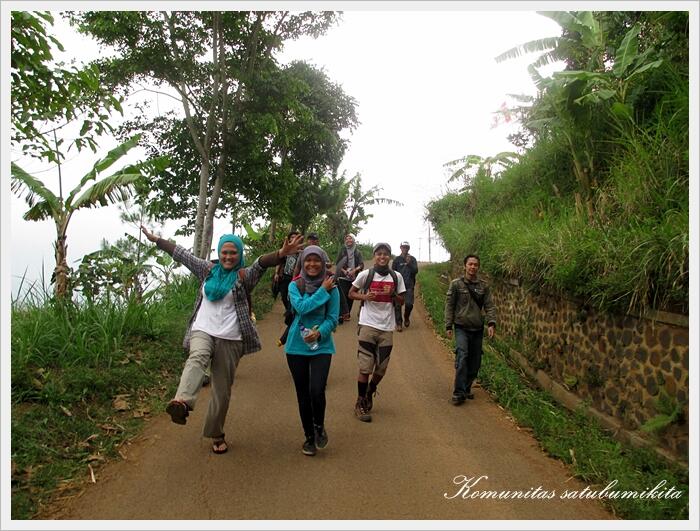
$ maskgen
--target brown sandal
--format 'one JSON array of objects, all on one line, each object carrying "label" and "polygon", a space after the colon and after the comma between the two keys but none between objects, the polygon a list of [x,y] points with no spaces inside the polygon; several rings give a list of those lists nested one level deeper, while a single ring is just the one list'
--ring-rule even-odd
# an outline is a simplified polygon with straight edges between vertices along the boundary
[{"label": "brown sandal", "polygon": [[215,439],[213,442],[212,449],[213,453],[218,454],[223,454],[227,452],[228,451],[228,447],[226,441],[222,438],[220,439]]},{"label": "brown sandal", "polygon": [[186,419],[189,414],[189,408],[186,403],[179,400],[171,400],[167,406],[166,411],[171,417],[172,422],[177,424],[186,425]]}]

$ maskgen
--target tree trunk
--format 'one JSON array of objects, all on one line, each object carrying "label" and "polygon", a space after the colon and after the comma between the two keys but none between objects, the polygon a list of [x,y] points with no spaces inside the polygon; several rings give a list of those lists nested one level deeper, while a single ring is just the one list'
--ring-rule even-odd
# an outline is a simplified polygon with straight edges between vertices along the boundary
[{"label": "tree trunk", "polygon": [[200,174],[199,178],[200,182],[197,210],[195,221],[195,229],[193,247],[193,253],[198,257],[202,258],[201,254],[200,254],[205,217],[207,203],[209,174],[210,174],[210,166],[209,161],[203,158],[201,161]]},{"label": "tree trunk", "polygon": [[202,246],[200,252],[200,258],[209,258],[211,250],[213,235],[213,226],[214,216],[218,206],[223,180],[222,174],[224,172],[220,170],[216,178],[204,221],[204,228],[202,238]]},{"label": "tree trunk", "polygon": [[270,223],[269,240],[272,243],[274,243],[276,239],[276,233],[277,221],[273,219]]},{"label": "tree trunk", "polygon": [[55,245],[55,259],[56,263],[54,271],[54,283],[55,281],[54,293],[57,300],[61,300],[66,297],[68,290],[68,278],[67,253],[66,235],[61,223],[57,223],[57,239]]}]

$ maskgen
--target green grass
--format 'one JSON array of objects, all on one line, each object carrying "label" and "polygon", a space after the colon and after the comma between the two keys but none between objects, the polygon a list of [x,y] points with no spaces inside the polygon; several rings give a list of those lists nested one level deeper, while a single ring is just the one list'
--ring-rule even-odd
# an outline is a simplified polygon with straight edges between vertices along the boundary
[{"label": "green grass", "polygon": [[[675,500],[638,500],[631,499],[607,500],[606,504],[614,514],[625,519],[687,519],[689,514],[688,497],[688,472],[660,458],[652,450],[635,448],[622,444],[606,434],[594,418],[587,416],[583,410],[572,412],[561,406],[547,393],[528,380],[509,354],[511,346],[506,338],[487,342],[479,377],[481,384],[497,402],[507,409],[520,426],[529,429],[545,451],[568,465],[574,476],[591,485],[592,490],[600,490],[613,480],[617,480],[616,490],[642,491],[653,487],[662,481],[684,492],[682,498]],[[422,268],[419,278],[421,296],[438,332],[444,336],[443,308],[450,263],[442,263]]]},{"label": "green grass", "polygon": [[[90,474],[90,465],[96,473],[102,464],[119,456],[119,446],[138,434],[148,416],[159,414],[174,391],[186,357],[181,344],[186,324],[192,310],[198,285],[190,275],[176,277],[173,283],[146,297],[143,304],[106,299],[98,302],[62,305],[55,304],[47,294],[28,289],[14,302],[12,310],[12,416],[12,518],[20,520],[35,518],[51,500],[73,494]],[[263,319],[273,304],[270,288],[272,269],[266,272],[252,296],[253,308],[258,319]],[[125,411],[117,411],[112,403],[121,394],[130,408]]]},{"label": "green grass", "polygon": [[491,273],[501,277],[515,277],[527,284],[572,296],[601,310],[642,312],[650,308],[681,313],[688,312],[689,266],[689,141],[687,129],[688,107],[688,80],[669,72],[669,81],[655,108],[643,125],[608,126],[597,140],[595,158],[600,160],[595,169],[590,218],[586,208],[577,208],[576,196],[579,188],[573,175],[571,153],[556,135],[544,136],[523,154],[519,162],[493,178],[483,172],[475,174],[464,191],[446,194],[428,204],[428,216],[447,249],[454,255],[479,254],[484,262],[491,264]]}]

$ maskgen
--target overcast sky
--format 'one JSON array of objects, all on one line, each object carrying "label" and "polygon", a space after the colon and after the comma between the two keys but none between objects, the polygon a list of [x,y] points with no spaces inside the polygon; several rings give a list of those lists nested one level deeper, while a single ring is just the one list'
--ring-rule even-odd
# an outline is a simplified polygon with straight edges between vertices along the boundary
[{"label": "overcast sky", "polygon": [[[486,156],[513,149],[506,137],[516,129],[512,123],[493,128],[494,113],[504,103],[513,103],[508,94],[535,94],[535,88],[525,68],[534,58],[529,56],[496,64],[494,57],[512,47],[531,40],[561,34],[557,24],[531,10],[503,10],[500,3],[489,4],[489,11],[477,10],[467,3],[450,2],[437,4],[381,4],[390,7],[378,11],[376,5],[344,4],[345,13],[340,24],[318,39],[307,39],[286,43],[281,62],[302,59],[325,69],[331,79],[357,100],[360,125],[350,136],[350,147],[340,168],[350,176],[360,171],[365,188],[377,185],[383,189],[381,195],[400,201],[405,206],[379,206],[372,211],[374,217],[358,235],[360,242],[388,241],[396,251],[401,240],[409,240],[412,253],[422,260],[428,260],[428,226],[423,222],[425,203],[446,192],[448,175],[443,163],[470,154]],[[20,216],[27,210],[24,201],[12,196],[10,242],[13,293],[25,271],[28,279],[40,278],[42,265],[49,277],[54,265],[52,243],[56,237],[52,221],[24,222]],[[97,250],[103,237],[113,241],[124,235],[115,207],[78,211],[71,221],[67,237],[69,265],[75,267],[84,254]],[[62,58],[90,59],[101,52],[83,36],[76,37],[65,23],[56,24],[58,36],[67,49]],[[98,157],[87,152],[71,156],[64,168],[64,190],[71,190]],[[21,161],[24,166],[57,192],[56,170],[32,161]],[[450,258],[438,242],[432,241],[430,257],[435,262]],[[162,96],[153,101],[162,113],[171,103]],[[172,237],[179,223],[167,223],[163,235]],[[223,220],[215,226],[216,235],[231,229]],[[192,239],[183,237],[177,241],[189,248]],[[106,140],[100,156],[114,145]],[[324,242],[333,253],[337,242]],[[9,77],[9,68],[3,67],[5,83]],[[11,160],[20,160],[15,152]],[[56,2],[65,9],[68,4]]]},{"label": "overcast sky", "polygon": [[[515,127],[506,124],[493,128],[493,114],[503,102],[512,103],[506,94],[534,94],[534,87],[525,69],[531,57],[496,64],[494,56],[526,41],[560,34],[556,23],[531,11],[475,11],[460,3],[450,3],[451,10],[395,10],[372,11],[346,10],[341,23],[319,39],[307,38],[287,43],[280,61],[305,60],[326,70],[330,78],[357,100],[360,125],[350,136],[350,147],[341,167],[350,177],[360,171],[365,188],[377,185],[383,189],[381,195],[400,201],[404,206],[379,206],[372,211],[374,217],[357,236],[361,242],[388,241],[395,249],[402,240],[411,242],[411,252],[422,260],[429,260],[428,227],[423,221],[425,203],[445,193],[448,174],[442,164],[468,154],[487,156],[513,148],[505,138]],[[25,222],[20,218],[27,206],[13,195],[11,216],[12,283],[14,292],[25,272],[29,280],[40,277],[42,262],[48,276],[53,268],[53,222]],[[116,208],[80,210],[71,221],[68,234],[69,263],[74,267],[83,255],[98,249],[103,236],[114,242],[125,230],[119,223]],[[69,58],[88,59],[99,53],[98,47],[75,35],[61,22],[55,26]],[[64,189],[71,189],[95,160],[87,153],[71,157],[64,171]],[[57,187],[56,171],[27,160],[28,171],[42,171],[38,175],[52,190]],[[431,241],[430,258],[436,262],[449,258],[437,241]],[[158,97],[157,108],[162,112],[172,104],[167,98]],[[165,235],[170,237],[179,224],[166,224]],[[229,229],[227,223],[217,222],[217,234]],[[180,243],[192,245],[186,237]]]}]

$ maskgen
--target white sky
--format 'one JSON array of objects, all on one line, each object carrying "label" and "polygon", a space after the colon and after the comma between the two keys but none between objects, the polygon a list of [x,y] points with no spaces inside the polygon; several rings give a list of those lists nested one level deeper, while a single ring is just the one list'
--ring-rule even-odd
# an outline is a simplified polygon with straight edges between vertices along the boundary
[{"label": "white sky", "polygon": [[[493,113],[504,102],[512,103],[506,94],[534,93],[535,89],[525,69],[532,56],[496,64],[494,57],[507,49],[530,40],[559,34],[558,24],[531,11],[469,11],[460,2],[452,2],[449,11],[410,11],[402,10],[364,11],[347,9],[340,24],[318,39],[307,38],[287,43],[280,60],[285,63],[299,58],[326,70],[330,78],[357,100],[360,125],[350,136],[350,146],[341,168],[349,177],[360,171],[365,189],[378,184],[383,189],[380,195],[400,201],[404,206],[375,206],[372,219],[357,236],[361,242],[388,241],[396,250],[400,241],[409,240],[412,253],[422,260],[429,260],[428,227],[423,221],[425,203],[445,193],[448,174],[442,164],[468,154],[490,155],[513,148],[505,137],[516,129],[510,124],[492,128]],[[52,221],[26,222],[20,218],[27,208],[24,201],[12,195],[10,236],[12,291],[16,292],[25,270],[28,281],[41,277],[42,262],[46,277],[50,277],[54,262],[52,245],[56,235]],[[68,264],[75,267],[83,255],[98,249],[103,237],[115,242],[127,229],[120,224],[116,207],[81,210],[73,216],[68,231]],[[56,34],[67,50],[59,58],[87,60],[100,54],[98,46],[79,36],[65,23],[57,19]],[[97,158],[115,145],[111,139],[104,139],[104,150],[95,155],[89,152],[72,154],[63,169],[64,191],[72,189]],[[17,152],[11,158],[36,175],[54,192],[58,189],[57,171],[37,162],[19,159]],[[429,258],[441,262],[449,258],[445,250],[433,239]],[[174,102],[162,95],[156,99],[161,113]],[[215,234],[231,230],[229,223],[217,220]],[[165,225],[164,236],[172,237],[180,222]],[[178,242],[190,247],[192,238],[177,238]],[[337,243],[324,242],[333,254]]]}]

